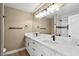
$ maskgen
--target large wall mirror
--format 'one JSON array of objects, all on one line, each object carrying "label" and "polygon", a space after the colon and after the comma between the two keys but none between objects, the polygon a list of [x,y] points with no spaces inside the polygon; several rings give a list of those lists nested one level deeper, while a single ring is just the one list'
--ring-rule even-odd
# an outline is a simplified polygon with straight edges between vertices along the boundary
[{"label": "large wall mirror", "polygon": [[[71,35],[71,31],[73,34],[76,34],[74,32],[79,30],[75,30],[78,29],[78,24],[77,24],[78,22],[77,22],[79,17],[78,16],[73,16],[73,15],[75,15],[79,13],[78,9],[77,7],[79,4],[78,4],[77,3],[75,4],[75,3],[64,3],[64,5],[58,10],[53,12],[53,13],[51,13],[48,15],[44,17],[41,18],[34,18],[34,21],[33,21],[33,30],[35,32],[45,33],[45,34],[54,34],[58,36],[63,36],[63,37],[71,37],[72,35]],[[78,19],[74,21],[73,19]],[[75,22],[73,25],[71,23]],[[73,26],[73,30],[71,30]],[[76,29],[74,28],[77,27]],[[72,21],[70,19],[72,19]],[[76,32],[78,34],[78,32]],[[73,12],[74,11],[74,12]],[[72,17],[71,16],[72,16]],[[78,17],[78,18],[77,17]],[[75,25],[74,24],[75,24]],[[73,30],[74,30],[74,31]]]}]

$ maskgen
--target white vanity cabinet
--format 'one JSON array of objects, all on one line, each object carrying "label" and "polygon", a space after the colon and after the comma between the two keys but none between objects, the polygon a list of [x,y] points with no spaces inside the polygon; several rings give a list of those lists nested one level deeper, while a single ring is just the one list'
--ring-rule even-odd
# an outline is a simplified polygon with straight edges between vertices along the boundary
[{"label": "white vanity cabinet", "polygon": [[31,38],[27,38],[27,40],[25,40],[25,43],[26,49],[30,55],[32,55],[31,52],[32,51],[31,48],[30,44],[31,46],[30,39]]},{"label": "white vanity cabinet", "polygon": [[38,48],[42,48],[41,47],[38,42],[34,41],[34,40],[27,37],[25,43],[26,41],[25,45],[27,50],[31,56],[42,56],[46,54],[40,49]]},{"label": "white vanity cabinet", "polygon": [[31,56],[34,56],[35,55],[36,57],[37,53],[37,46],[36,42],[35,42],[31,39],[27,37],[25,41],[25,45],[27,50]]},{"label": "white vanity cabinet", "polygon": [[26,39],[25,44],[26,48],[28,52],[31,56],[56,56],[54,55],[59,56],[61,55],[57,53],[52,49],[36,41],[30,38],[26,37],[25,41]]}]

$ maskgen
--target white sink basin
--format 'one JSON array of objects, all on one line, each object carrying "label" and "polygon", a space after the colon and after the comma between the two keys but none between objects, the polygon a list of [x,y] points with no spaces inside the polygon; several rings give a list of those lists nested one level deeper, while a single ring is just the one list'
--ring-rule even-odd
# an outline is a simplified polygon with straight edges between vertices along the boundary
[{"label": "white sink basin", "polygon": [[59,43],[52,40],[44,40],[42,41],[48,44],[55,45],[56,45]]}]

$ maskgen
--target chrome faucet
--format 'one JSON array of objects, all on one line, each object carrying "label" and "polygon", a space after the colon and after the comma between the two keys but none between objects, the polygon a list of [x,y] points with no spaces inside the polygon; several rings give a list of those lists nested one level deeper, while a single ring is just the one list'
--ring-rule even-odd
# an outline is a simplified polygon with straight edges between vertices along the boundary
[{"label": "chrome faucet", "polygon": [[38,34],[38,33],[35,33],[37,38]]},{"label": "chrome faucet", "polygon": [[51,39],[52,37],[54,42],[55,40],[55,35],[51,36]]},{"label": "chrome faucet", "polygon": [[37,31],[35,34],[36,38],[37,37],[39,33]]}]

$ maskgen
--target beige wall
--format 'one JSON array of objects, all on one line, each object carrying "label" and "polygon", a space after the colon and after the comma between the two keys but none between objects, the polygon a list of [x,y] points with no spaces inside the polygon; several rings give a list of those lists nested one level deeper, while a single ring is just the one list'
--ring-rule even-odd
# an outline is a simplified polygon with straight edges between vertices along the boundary
[{"label": "beige wall", "polygon": [[[5,13],[5,17],[6,15],[5,22],[5,48],[7,48],[9,50],[13,50],[24,47],[24,34],[27,32],[32,32],[32,25],[33,27],[33,32],[49,33],[50,35],[51,31],[51,20],[46,18],[38,19],[33,19],[33,15],[26,12],[21,11],[13,8],[7,7],[5,5],[5,11],[4,9]],[[23,29],[9,29],[9,27],[23,27]],[[25,25],[28,25],[28,27],[25,27]],[[44,29],[39,29],[41,28],[46,28]]]},{"label": "beige wall", "polygon": [[51,34],[54,34],[54,18],[49,19],[51,20]]},{"label": "beige wall", "polygon": [[[9,49],[7,50],[12,50],[24,47],[24,33],[27,32],[31,32],[32,30],[32,26],[33,16],[31,14],[18,10],[13,8],[5,7],[5,17],[6,15],[5,22],[5,48]],[[9,29],[9,27],[23,27],[23,29]],[[25,27],[25,25],[28,25],[28,27]]]},{"label": "beige wall", "polygon": [[[51,26],[51,20],[47,18],[42,18],[40,19],[34,19],[33,26],[33,31],[36,32],[45,33],[50,34],[51,33],[51,29],[50,24]],[[44,28],[45,28],[45,29],[44,30]]]}]

